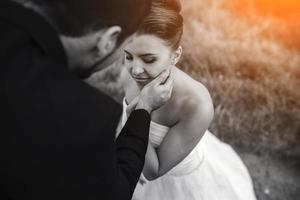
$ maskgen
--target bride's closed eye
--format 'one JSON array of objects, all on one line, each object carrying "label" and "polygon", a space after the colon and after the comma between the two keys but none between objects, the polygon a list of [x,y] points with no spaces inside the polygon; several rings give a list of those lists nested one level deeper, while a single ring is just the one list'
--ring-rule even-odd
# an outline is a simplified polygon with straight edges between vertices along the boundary
[{"label": "bride's closed eye", "polygon": [[[144,54],[139,56],[142,61],[147,64],[151,64],[157,61],[157,57],[156,57],[152,54]],[[124,50],[125,55],[125,59],[128,61],[132,61],[133,59],[133,57],[128,51]]]},{"label": "bride's closed eye", "polygon": [[157,59],[155,57],[151,57],[149,58],[145,57],[144,59],[143,57],[143,62],[148,63],[146,64],[151,64],[155,62]]}]

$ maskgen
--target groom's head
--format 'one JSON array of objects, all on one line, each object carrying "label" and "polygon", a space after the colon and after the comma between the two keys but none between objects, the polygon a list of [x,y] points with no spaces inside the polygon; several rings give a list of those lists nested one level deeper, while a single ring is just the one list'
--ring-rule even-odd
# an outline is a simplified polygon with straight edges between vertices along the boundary
[{"label": "groom's head", "polygon": [[139,25],[149,12],[151,5],[151,0],[14,0],[24,4],[32,8],[44,15],[56,29],[59,34],[68,56],[70,69],[81,73],[99,70],[110,64],[110,61],[116,60],[115,50],[123,43],[125,39],[132,35],[137,29]]},{"label": "groom's head", "polygon": [[122,30],[121,39],[133,33],[146,15],[148,14],[151,4],[151,0],[28,0],[40,8],[41,8],[58,30],[60,34],[70,36],[82,36],[91,31],[95,31],[115,25],[121,26]]}]

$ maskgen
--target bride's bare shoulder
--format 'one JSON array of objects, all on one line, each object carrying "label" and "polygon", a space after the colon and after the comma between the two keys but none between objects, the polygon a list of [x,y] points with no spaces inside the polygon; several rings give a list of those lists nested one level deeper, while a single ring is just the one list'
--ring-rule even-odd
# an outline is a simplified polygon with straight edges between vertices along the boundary
[{"label": "bride's bare shoulder", "polygon": [[205,85],[198,81],[194,79],[184,72],[180,70],[179,71],[179,78],[176,78],[179,80],[177,84],[182,84],[181,87],[179,96],[182,96],[181,104],[184,105],[181,112],[193,113],[207,116],[208,118],[212,117],[214,112],[213,103],[211,96],[208,90]]}]

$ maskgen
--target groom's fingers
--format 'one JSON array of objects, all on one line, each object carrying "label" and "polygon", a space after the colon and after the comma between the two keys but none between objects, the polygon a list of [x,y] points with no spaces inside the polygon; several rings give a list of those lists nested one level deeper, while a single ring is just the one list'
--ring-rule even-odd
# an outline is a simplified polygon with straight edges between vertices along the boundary
[{"label": "groom's fingers", "polygon": [[165,92],[165,96],[168,100],[171,96],[173,87],[173,77],[170,75],[166,81],[163,85],[161,85],[164,91],[165,91],[164,94]]},{"label": "groom's fingers", "polygon": [[171,74],[167,77],[167,78],[164,84],[162,85],[168,90],[170,90],[173,86],[173,78]]},{"label": "groom's fingers", "polygon": [[169,77],[170,71],[171,70],[164,70],[160,75],[153,80],[151,84],[158,85],[159,85],[165,82],[168,77]]}]

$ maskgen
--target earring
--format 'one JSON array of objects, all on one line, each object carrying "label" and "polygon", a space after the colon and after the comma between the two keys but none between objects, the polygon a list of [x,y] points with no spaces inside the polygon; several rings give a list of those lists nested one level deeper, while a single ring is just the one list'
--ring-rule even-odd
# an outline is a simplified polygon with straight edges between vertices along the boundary
[{"label": "earring", "polygon": [[172,65],[176,64],[175,63],[175,59],[172,59],[171,64]]}]

